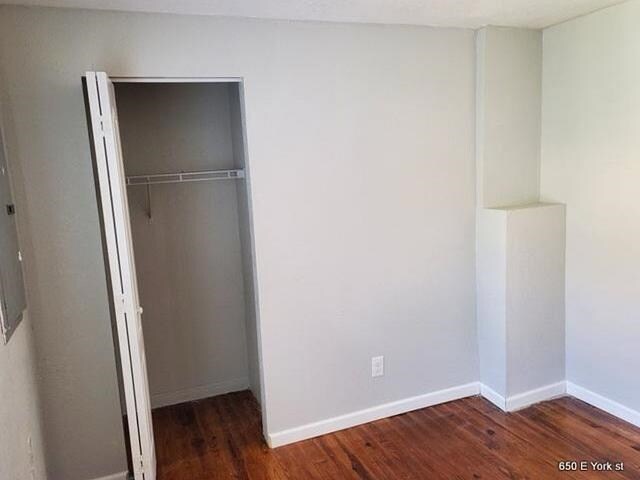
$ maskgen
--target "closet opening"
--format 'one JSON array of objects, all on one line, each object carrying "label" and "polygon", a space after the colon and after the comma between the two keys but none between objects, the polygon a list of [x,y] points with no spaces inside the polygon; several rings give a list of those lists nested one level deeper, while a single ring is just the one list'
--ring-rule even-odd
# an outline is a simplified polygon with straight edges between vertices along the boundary
[{"label": "closet opening", "polygon": [[[200,429],[204,448],[210,440],[205,432],[214,432],[220,419],[220,396],[240,391],[249,408],[260,409],[264,420],[258,336],[250,193],[241,80],[191,81],[151,79],[111,79],[103,73],[88,72],[86,80],[99,187],[105,244],[109,247],[109,235],[114,238],[107,254],[117,342],[123,413],[131,471],[137,479],[152,479],[164,469],[170,469],[172,461],[186,461],[175,449],[175,440],[165,443],[165,439],[176,435],[176,429]],[[126,312],[127,297],[136,311]],[[198,438],[200,434],[187,433],[184,438]],[[244,420],[225,417],[224,422]],[[124,303],[122,316],[117,303]],[[132,279],[127,287],[127,269]],[[142,332],[135,333],[136,321]],[[121,190],[122,206],[117,197]]]}]

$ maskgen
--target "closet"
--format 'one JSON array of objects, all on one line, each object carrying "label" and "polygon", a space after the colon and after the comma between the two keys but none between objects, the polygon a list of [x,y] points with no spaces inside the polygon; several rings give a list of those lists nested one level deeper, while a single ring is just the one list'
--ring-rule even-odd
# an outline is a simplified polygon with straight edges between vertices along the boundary
[{"label": "closet", "polygon": [[254,259],[243,112],[242,83],[238,80],[195,81],[139,79],[111,79],[104,73],[87,72],[86,80],[106,253],[113,305],[124,406],[130,438],[132,467],[135,478],[149,480],[156,477],[151,409],[250,388],[260,402],[260,374],[254,280]]}]

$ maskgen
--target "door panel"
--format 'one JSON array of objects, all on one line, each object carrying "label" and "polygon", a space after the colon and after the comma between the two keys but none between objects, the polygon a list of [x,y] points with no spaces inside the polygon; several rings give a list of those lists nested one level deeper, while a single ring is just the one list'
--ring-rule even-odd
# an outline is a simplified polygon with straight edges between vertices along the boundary
[{"label": "door panel", "polygon": [[141,321],[142,309],[139,305],[139,300],[128,207],[125,176],[120,143],[116,105],[113,85],[105,72],[87,72],[86,77],[93,140],[99,187],[99,194],[104,230],[104,238],[108,257],[111,295],[115,314],[130,437],[135,480],[155,480],[156,463],[143,333]]}]

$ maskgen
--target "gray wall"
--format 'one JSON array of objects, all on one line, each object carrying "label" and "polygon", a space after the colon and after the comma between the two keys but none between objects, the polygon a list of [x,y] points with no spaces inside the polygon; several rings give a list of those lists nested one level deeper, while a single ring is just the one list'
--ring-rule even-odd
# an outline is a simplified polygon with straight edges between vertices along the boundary
[{"label": "gray wall", "polygon": [[[43,441],[42,405],[40,400],[38,367],[33,338],[32,323],[28,310],[22,311],[22,320],[16,327],[7,344],[0,342],[0,478],[42,480],[47,479],[45,451]],[[23,255],[23,264],[31,264],[31,258],[23,253],[30,245],[30,237],[26,217],[26,205],[24,201],[24,185],[22,173],[19,163],[15,161],[17,154],[15,147],[15,132],[10,108],[3,108],[0,112],[0,145],[6,166],[16,207],[17,231]],[[0,65],[0,107],[6,106],[6,100],[2,77],[2,69]]]},{"label": "gray wall", "polygon": [[[25,270],[25,279],[33,343],[29,353],[16,346],[16,354],[22,352],[25,366],[29,360],[27,355],[34,356],[42,420],[42,443],[37,437],[37,429],[33,431],[34,449],[45,447],[39,457],[46,459],[48,480],[83,480],[126,470],[123,430],[120,409],[104,267],[83,97],[75,74],[73,87],[58,89],[59,95],[51,95],[52,88],[43,88],[40,94],[12,75],[13,54],[24,48],[31,49],[35,45],[9,30],[11,8],[0,7],[0,69],[2,73],[2,109],[9,159],[14,176],[15,200],[20,209],[18,220]],[[36,39],[34,62],[46,69],[45,50],[50,41],[46,34]],[[35,387],[18,395],[28,411],[34,412],[26,399],[34,397]],[[24,455],[25,441],[7,447],[19,457]],[[36,423],[34,419],[18,416],[22,429]],[[64,135],[62,124],[78,129],[71,135]],[[25,375],[24,384],[34,381]]]},{"label": "gray wall", "polygon": [[0,478],[9,480],[18,479],[46,480],[46,474],[40,405],[38,391],[38,380],[35,363],[35,355],[32,338],[31,323],[25,311],[23,320],[6,346],[0,342],[0,428],[2,441],[0,447]]},{"label": "gray wall", "polygon": [[[247,388],[248,382],[244,292],[236,181],[220,181],[150,186],[152,219],[148,219],[146,186],[130,186],[128,190],[132,228],[141,303],[144,308],[143,322],[152,406],[160,406]],[[116,94],[126,175],[233,168],[234,156],[232,140],[229,89],[227,84],[116,84]]]},{"label": "gray wall", "polygon": [[543,85],[541,194],[544,199],[563,202],[567,204],[566,264],[567,376],[569,381],[640,412],[640,383],[638,377],[640,333],[640,205],[638,201],[640,134],[640,70],[637,65],[640,54],[640,2],[632,1],[544,30],[544,74]]},{"label": "gray wall", "polygon": [[536,30],[488,26],[477,32],[477,121],[476,125],[477,193],[479,207],[498,207],[536,202],[539,198],[541,88],[542,76],[542,33]]},{"label": "gray wall", "polygon": [[[216,18],[0,7],[0,64],[5,72],[8,107],[14,112],[17,157],[24,174],[33,261],[27,276],[42,383],[46,436],[52,479],[85,479],[125,469],[112,337],[97,210],[80,77],[86,69],[105,70],[112,75],[241,76],[245,79],[249,162],[251,167],[256,261],[268,429],[273,432],[388,402],[477,380],[474,268],[474,33],[469,30],[260,21]],[[370,373],[371,356],[385,354],[386,376],[372,380]]]},{"label": "gray wall", "polygon": [[247,344],[249,387],[258,401],[262,403],[262,394],[261,383],[258,321],[256,313],[257,293],[255,286],[254,249],[252,223],[252,214],[250,200],[250,173],[246,159],[246,139],[244,133],[244,120],[242,86],[238,84],[229,84],[231,132],[235,168],[242,168],[245,172],[246,180],[236,183],[242,261],[245,301],[246,340]]}]

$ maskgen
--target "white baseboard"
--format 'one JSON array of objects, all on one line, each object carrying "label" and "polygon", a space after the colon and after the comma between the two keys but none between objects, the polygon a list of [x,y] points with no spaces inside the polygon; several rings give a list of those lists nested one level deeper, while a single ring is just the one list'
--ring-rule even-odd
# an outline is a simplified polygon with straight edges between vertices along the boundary
[{"label": "white baseboard", "polygon": [[94,480],[127,480],[128,478],[128,473],[130,472],[125,471],[114,474],[106,476],[93,479]]},{"label": "white baseboard", "polygon": [[567,393],[572,396],[634,425],[640,427],[640,412],[632,409],[608,398],[567,381]]},{"label": "white baseboard", "polygon": [[506,399],[506,411],[510,412],[518,410],[540,402],[550,400],[561,396],[566,393],[566,381],[562,381],[548,385],[522,393],[517,395],[511,396]]},{"label": "white baseboard", "polygon": [[506,412],[506,402],[505,398],[489,387],[481,383],[480,388],[480,392],[481,396],[488,400],[502,410]]},{"label": "white baseboard", "polygon": [[237,391],[246,390],[249,385],[248,378],[242,377],[221,382],[184,389],[171,392],[152,394],[151,399],[152,408],[158,408],[215,396]]},{"label": "white baseboard", "polygon": [[267,434],[268,445],[273,448],[363,424],[384,418],[431,406],[479,394],[480,388],[478,381],[401,400],[384,404],[335,417],[289,429],[278,432]]},{"label": "white baseboard", "polygon": [[534,404],[561,396],[566,393],[566,382],[563,381],[548,385],[506,398],[502,396],[489,387],[483,384],[480,387],[480,392],[482,396],[504,411],[511,412],[527,407]]}]

